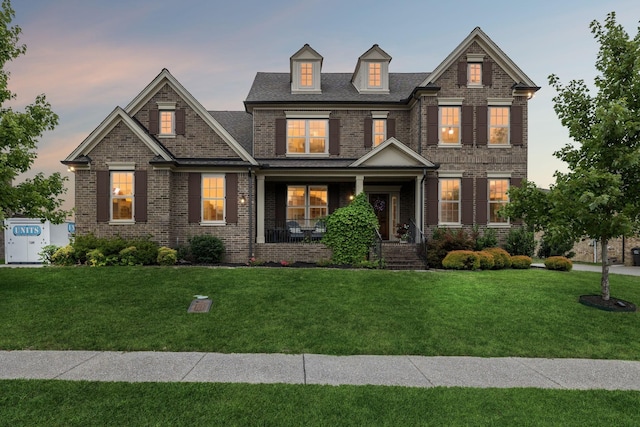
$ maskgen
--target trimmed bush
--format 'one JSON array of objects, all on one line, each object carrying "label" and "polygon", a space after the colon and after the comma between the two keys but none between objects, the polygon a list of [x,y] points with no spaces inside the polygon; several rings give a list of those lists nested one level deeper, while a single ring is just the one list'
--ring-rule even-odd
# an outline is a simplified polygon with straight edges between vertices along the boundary
[{"label": "trimmed bush", "polygon": [[480,260],[476,252],[467,250],[450,251],[442,261],[442,266],[447,269],[466,270],[477,270],[480,266]]},{"label": "trimmed bush", "polygon": [[491,253],[484,251],[477,251],[476,254],[479,260],[480,264],[480,269],[485,270],[490,270],[494,268],[495,260],[494,262],[494,257]]},{"label": "trimmed bush", "polygon": [[493,255],[494,259],[494,265],[493,269],[505,269],[511,267],[511,257],[508,252],[501,248],[487,248],[483,250]]},{"label": "trimmed bush", "polygon": [[119,264],[125,266],[132,266],[138,264],[137,259],[138,261],[137,254],[137,248],[134,246],[130,246],[123,249],[119,252]]},{"label": "trimmed bush", "polygon": [[531,257],[524,255],[516,255],[511,257],[511,267],[514,269],[529,269],[531,265],[532,261]]},{"label": "trimmed bush", "polygon": [[223,242],[217,237],[209,235],[202,235],[200,236],[195,236],[189,239],[190,253],[193,260],[196,263],[204,264],[217,263],[221,262],[225,250]]},{"label": "trimmed bush", "polygon": [[439,228],[434,230],[432,238],[427,241],[426,259],[428,266],[432,268],[443,268],[442,262],[449,252],[457,250],[473,250],[476,243],[475,239],[467,234],[464,230],[460,229],[454,231],[449,229]]},{"label": "trimmed bush", "polygon": [[174,265],[177,261],[177,251],[173,249],[166,247],[160,247],[158,250],[157,260],[157,264],[166,266],[169,265]]},{"label": "trimmed bush", "polygon": [[127,246],[132,246],[136,248],[134,264],[151,265],[156,264],[157,261],[159,245],[155,242],[151,241],[150,238],[145,238],[143,239],[138,239],[132,240],[128,242]]},{"label": "trimmed bush", "polygon": [[553,257],[546,258],[544,263],[546,268],[550,270],[563,271],[570,271],[572,268],[572,262],[568,258],[561,256],[551,256]]},{"label": "trimmed bush", "polygon": [[524,255],[530,257],[532,257],[535,251],[536,243],[533,232],[528,231],[521,227],[517,228],[512,228],[507,236],[505,248],[511,255]]},{"label": "trimmed bush", "polygon": [[107,258],[100,249],[94,249],[87,252],[86,256],[87,260],[87,264],[93,267],[107,266]]}]

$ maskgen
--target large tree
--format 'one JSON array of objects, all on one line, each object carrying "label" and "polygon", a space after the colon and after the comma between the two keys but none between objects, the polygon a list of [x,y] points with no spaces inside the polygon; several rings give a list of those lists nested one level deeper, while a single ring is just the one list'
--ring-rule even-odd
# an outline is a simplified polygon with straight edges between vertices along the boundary
[{"label": "large tree", "polygon": [[33,103],[25,107],[23,112],[16,111],[5,104],[17,96],[8,89],[9,72],[5,70],[6,63],[26,53],[26,46],[19,44],[20,27],[10,25],[15,15],[9,0],[3,0],[0,12],[0,221],[16,214],[62,222],[70,213],[61,209],[63,200],[60,196],[67,191],[63,183],[67,180],[59,172],[46,177],[41,173],[36,174],[34,178],[24,180],[21,184],[14,185],[14,181],[19,175],[28,171],[36,158],[37,141],[45,131],[54,129],[58,122],[58,117],[52,110],[44,95],[38,96]]},{"label": "large tree", "polygon": [[633,40],[617,21],[613,11],[603,22],[593,21],[589,28],[600,46],[595,66],[598,74],[594,81],[594,95],[583,80],[573,80],[564,86],[557,75],[549,75],[549,84],[558,92],[553,99],[556,113],[574,141],[554,154],[567,163],[569,172],[555,174],[556,181],[548,194],[532,196],[532,187],[528,186],[524,192],[513,191],[514,204],[509,214],[526,218],[526,205],[530,202],[529,220],[540,228],[560,230],[575,240],[587,236],[600,242],[602,270],[601,283],[602,300],[610,300],[608,256],[606,248],[611,239],[640,232],[640,30]]}]

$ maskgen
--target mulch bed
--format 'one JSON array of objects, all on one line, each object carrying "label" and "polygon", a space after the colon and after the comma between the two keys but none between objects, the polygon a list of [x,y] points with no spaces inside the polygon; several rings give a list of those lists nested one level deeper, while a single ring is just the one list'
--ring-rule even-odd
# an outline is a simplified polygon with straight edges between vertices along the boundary
[{"label": "mulch bed", "polygon": [[581,295],[578,301],[584,305],[596,308],[602,310],[606,311],[619,312],[636,312],[636,305],[630,302],[619,299],[612,297],[608,300],[603,300],[601,295]]}]

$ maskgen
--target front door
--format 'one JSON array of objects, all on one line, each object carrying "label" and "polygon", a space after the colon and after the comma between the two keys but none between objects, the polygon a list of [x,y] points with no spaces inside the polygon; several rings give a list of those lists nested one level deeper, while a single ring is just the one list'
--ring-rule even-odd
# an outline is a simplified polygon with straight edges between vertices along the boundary
[{"label": "front door", "polygon": [[369,195],[369,200],[373,207],[379,223],[379,231],[383,240],[389,240],[389,214],[390,210],[389,201],[389,193],[373,193]]}]

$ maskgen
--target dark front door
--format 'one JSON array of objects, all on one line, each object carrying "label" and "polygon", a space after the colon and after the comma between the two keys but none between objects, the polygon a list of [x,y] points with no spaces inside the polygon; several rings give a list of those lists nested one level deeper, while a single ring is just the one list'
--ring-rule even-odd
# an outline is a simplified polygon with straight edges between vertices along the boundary
[{"label": "dark front door", "polygon": [[383,240],[389,240],[389,195],[382,193],[374,193],[369,195],[369,200],[373,207],[379,222],[379,231]]}]

